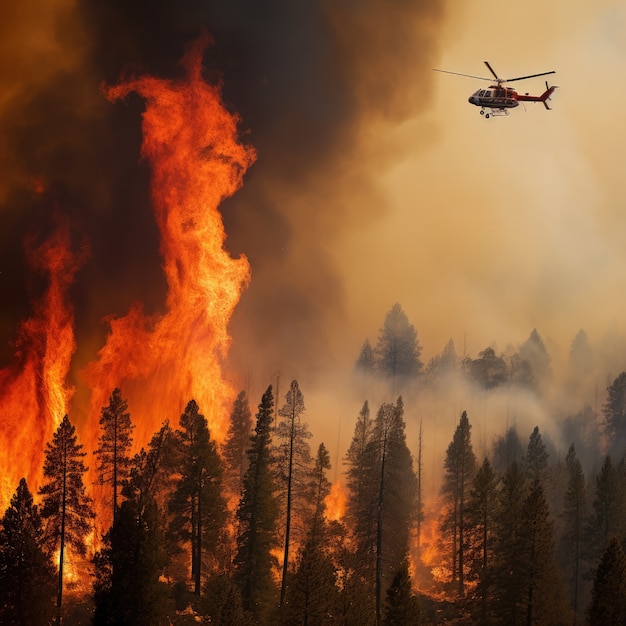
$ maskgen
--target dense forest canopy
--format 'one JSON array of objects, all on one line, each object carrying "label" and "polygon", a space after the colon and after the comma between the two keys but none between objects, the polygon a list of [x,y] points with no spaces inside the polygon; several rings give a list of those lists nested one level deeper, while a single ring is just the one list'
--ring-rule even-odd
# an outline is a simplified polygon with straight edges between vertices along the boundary
[{"label": "dense forest canopy", "polygon": [[[584,403],[571,413],[572,397],[549,422],[525,428],[515,422],[480,433],[485,418],[476,410],[505,392],[511,406],[523,396],[552,407],[564,396],[554,392],[557,379],[582,401],[595,369],[588,359],[593,350],[583,330],[573,340],[566,376],[554,371],[546,345],[535,328],[520,346],[502,353],[489,345],[474,356],[458,355],[452,339],[423,366],[418,334],[398,303],[386,315],[375,348],[366,340],[355,361],[352,386],[365,392],[361,407],[355,405],[351,440],[335,468],[327,446],[319,442],[313,455],[309,441],[315,438],[315,416],[308,416],[304,392],[295,378],[282,397],[275,398],[272,385],[266,389],[255,413],[244,390],[233,401],[226,440],[216,442],[199,405],[191,398],[173,427],[167,422],[132,456],[132,410],[119,387],[111,390],[109,403],[101,409],[99,447],[87,456],[68,415],[45,448],[44,484],[34,497],[22,478],[0,523],[0,581],[5,592],[0,609],[3,618],[44,625],[56,614],[57,623],[132,624],[185,624],[189,617],[221,624],[526,624],[596,623],[608,611],[618,622],[626,619],[626,601],[607,604],[606,597],[625,597],[621,586],[626,536],[626,475],[624,403],[626,372],[614,378],[595,407]],[[431,411],[439,397],[440,422],[419,419],[419,439],[411,437],[415,413]],[[443,426],[455,393],[473,406]],[[84,480],[88,464],[97,467],[100,487],[95,491]],[[393,400],[371,405],[380,388],[397,394]],[[426,455],[431,441],[445,447],[434,461]],[[330,491],[341,492],[340,505]]]}]

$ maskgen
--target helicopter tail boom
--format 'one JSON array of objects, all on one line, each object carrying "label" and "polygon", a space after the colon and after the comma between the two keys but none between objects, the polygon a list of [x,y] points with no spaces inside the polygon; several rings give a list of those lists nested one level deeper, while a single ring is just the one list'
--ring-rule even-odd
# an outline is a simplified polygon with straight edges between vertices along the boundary
[{"label": "helicopter tail boom", "polygon": [[548,103],[550,97],[554,91],[558,87],[554,85],[549,87],[546,82],[546,90],[539,96],[524,95],[518,94],[516,98],[519,101],[542,102],[547,110],[550,110]]}]

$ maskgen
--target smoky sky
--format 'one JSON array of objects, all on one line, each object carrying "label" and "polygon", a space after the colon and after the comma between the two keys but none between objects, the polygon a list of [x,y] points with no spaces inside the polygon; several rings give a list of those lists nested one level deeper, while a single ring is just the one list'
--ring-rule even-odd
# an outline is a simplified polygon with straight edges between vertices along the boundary
[{"label": "smoky sky", "polygon": [[[54,214],[69,215],[77,242],[89,240],[90,257],[79,272],[70,297],[76,313],[77,351],[75,369],[93,357],[107,329],[100,321],[108,315],[124,315],[132,302],[141,301],[147,312],[159,312],[167,289],[161,272],[158,234],[150,206],[149,165],[140,159],[142,100],[133,94],[121,103],[111,104],[101,95],[101,84],[114,84],[124,77],[149,74],[165,78],[181,77],[180,59],[189,43],[205,32],[214,39],[203,57],[206,81],[221,84],[226,107],[239,116],[242,140],[255,146],[259,158],[247,174],[243,188],[222,206],[229,253],[249,257],[253,278],[232,319],[233,360],[240,369],[264,362],[266,367],[293,367],[296,362],[321,365],[325,346],[344,322],[345,286],[329,245],[343,233],[370,221],[383,211],[372,172],[390,156],[367,143],[367,124],[397,123],[414,115],[429,98],[431,62],[437,53],[438,28],[443,19],[443,3],[432,0],[386,3],[382,1],[210,2],[79,1],[76,5],[60,0],[39,6],[44,16],[37,27],[20,8],[9,9],[0,35],[6,35],[1,49],[6,97],[0,102],[2,146],[0,159],[5,171],[0,198],[0,364],[8,362],[18,322],[30,313],[31,301],[44,289],[44,282],[27,266],[23,243],[27,236],[44,237],[54,225]],[[407,85],[406,75],[422,79]]]}]

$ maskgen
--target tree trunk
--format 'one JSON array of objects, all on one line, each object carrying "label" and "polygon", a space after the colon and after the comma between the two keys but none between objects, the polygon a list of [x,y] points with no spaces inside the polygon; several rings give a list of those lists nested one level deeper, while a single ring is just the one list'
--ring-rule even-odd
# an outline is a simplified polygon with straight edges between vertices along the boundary
[{"label": "tree trunk", "polygon": [[279,607],[282,607],[284,604],[286,592],[288,568],[289,548],[290,537],[291,515],[292,487],[293,457],[294,453],[295,423],[295,416],[292,416],[292,422],[289,455],[287,486],[286,524],[285,527],[285,539],[284,556]]},{"label": "tree trunk", "polygon": [[382,617],[382,545],[383,531],[382,527],[383,515],[383,506],[385,483],[384,479],[385,473],[386,449],[386,432],[383,441],[378,499],[376,543],[376,625],[380,626]]}]

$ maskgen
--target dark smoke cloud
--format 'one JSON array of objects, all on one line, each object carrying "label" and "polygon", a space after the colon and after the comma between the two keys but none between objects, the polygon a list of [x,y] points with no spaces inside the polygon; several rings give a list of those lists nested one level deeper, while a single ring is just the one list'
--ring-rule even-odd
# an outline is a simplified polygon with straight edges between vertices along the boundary
[{"label": "dark smoke cloud", "polygon": [[[144,73],[173,78],[182,72],[178,63],[187,45],[205,31],[215,39],[204,55],[206,80],[222,83],[226,106],[240,115],[244,138],[258,149],[258,160],[247,176],[244,188],[223,206],[228,248],[233,255],[246,254],[252,265],[252,281],[233,318],[233,362],[237,368],[296,368],[297,364],[321,365],[343,319],[343,284],[330,248],[341,234],[370,220],[382,211],[378,190],[372,181],[375,169],[391,159],[389,149],[368,131],[415,116],[427,100],[443,3],[436,0],[385,2],[381,0],[233,2],[82,0],[73,10],[67,2],[42,3],[50,15],[46,36],[51,40],[45,69],[30,61],[33,47],[12,37],[13,50],[2,49],[3,57],[16,51],[26,67],[14,80],[15,96],[3,104],[1,132],[9,148],[0,158],[13,164],[1,197],[0,297],[5,305],[0,319],[1,361],[10,357],[5,347],[18,319],[28,308],[24,278],[28,273],[20,243],[28,231],[45,226],[43,217],[52,205],[69,214],[91,241],[91,258],[78,275],[75,289],[78,344],[77,368],[93,357],[104,329],[98,320],[109,314],[123,315],[133,301],[142,301],[149,312],[162,306],[165,286],[161,275],[157,233],[150,207],[148,165],[139,161],[141,100],[131,95],[124,104],[111,105],[100,95],[99,84],[116,82],[124,75]],[[33,28],[23,14],[4,21],[0,38],[19,27],[26,35]],[[44,194],[33,194],[34,180],[43,180]]]}]

